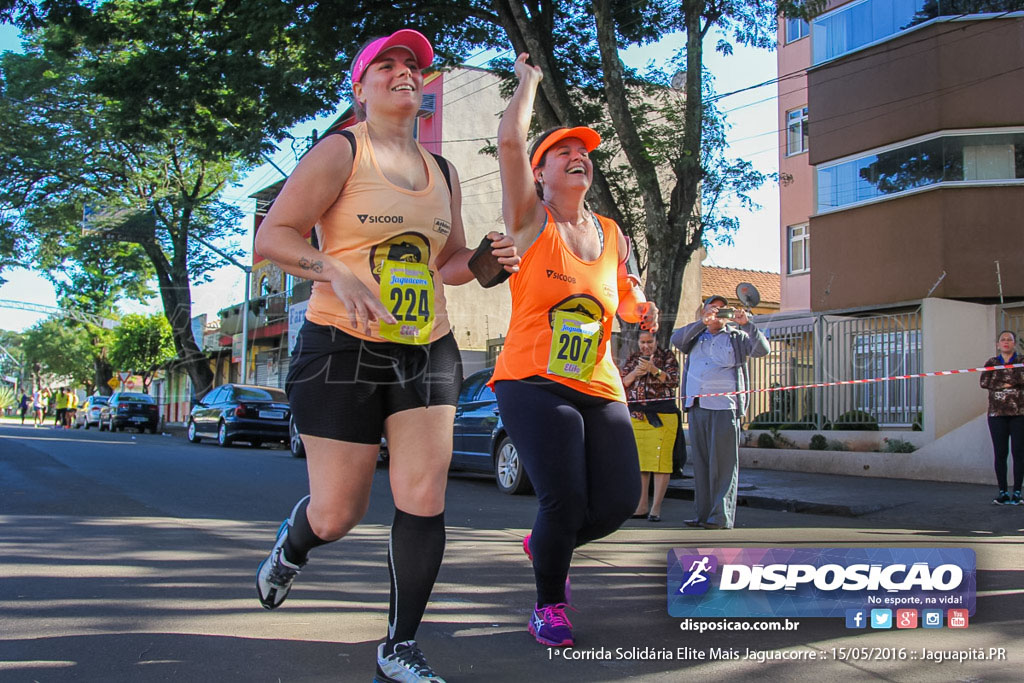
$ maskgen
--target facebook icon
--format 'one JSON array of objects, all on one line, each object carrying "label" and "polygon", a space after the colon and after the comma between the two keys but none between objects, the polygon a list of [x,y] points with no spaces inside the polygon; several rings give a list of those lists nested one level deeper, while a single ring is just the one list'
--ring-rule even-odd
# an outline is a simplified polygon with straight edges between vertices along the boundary
[{"label": "facebook icon", "polygon": [[862,609],[846,609],[846,627],[860,629],[866,628],[866,611]]}]

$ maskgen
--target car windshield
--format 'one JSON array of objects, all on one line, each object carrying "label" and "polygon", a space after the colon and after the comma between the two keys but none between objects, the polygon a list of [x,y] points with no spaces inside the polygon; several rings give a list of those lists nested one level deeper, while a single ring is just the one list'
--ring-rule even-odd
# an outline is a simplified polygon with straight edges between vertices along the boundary
[{"label": "car windshield", "polygon": [[235,387],[234,394],[235,400],[244,401],[274,401],[287,402],[286,394],[282,390],[269,388],[268,389],[253,387]]},{"label": "car windshield", "polygon": [[155,403],[154,399],[151,396],[143,394],[121,394],[118,398],[119,402],[124,403],[136,403],[151,404]]}]

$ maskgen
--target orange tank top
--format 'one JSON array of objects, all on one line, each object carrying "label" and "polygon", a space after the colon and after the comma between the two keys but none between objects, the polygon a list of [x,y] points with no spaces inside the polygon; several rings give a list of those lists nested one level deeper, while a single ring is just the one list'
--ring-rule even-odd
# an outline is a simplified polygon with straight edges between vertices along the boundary
[{"label": "orange tank top", "polygon": [[612,324],[618,305],[617,277],[618,261],[618,229],[613,220],[597,215],[604,236],[602,253],[594,262],[583,261],[566,246],[549,212],[544,228],[522,257],[519,272],[511,275],[512,312],[509,330],[497,362],[491,382],[541,376],[589,395],[625,402],[623,385],[610,351]]},{"label": "orange tank top", "polygon": [[[353,133],[356,143],[352,171],[337,200],[323,215],[317,225],[322,251],[344,263],[395,316],[401,329],[406,322],[419,324],[419,343],[436,341],[450,331],[443,285],[435,260],[447,241],[451,226],[451,197],[441,171],[432,155],[417,145],[428,170],[428,183],[424,189],[416,191],[395,186],[381,173],[365,121],[346,129]],[[375,322],[371,324],[371,336],[351,327],[347,310],[327,282],[314,282],[305,318],[317,324],[334,326],[353,336],[373,341],[408,341],[382,337],[381,326]],[[400,329],[388,334],[405,334]],[[424,327],[427,318],[433,321]]]}]

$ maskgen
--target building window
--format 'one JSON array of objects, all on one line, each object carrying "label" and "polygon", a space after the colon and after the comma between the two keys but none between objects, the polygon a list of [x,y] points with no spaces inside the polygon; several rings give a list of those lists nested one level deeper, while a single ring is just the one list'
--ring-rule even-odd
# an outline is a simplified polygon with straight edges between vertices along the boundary
[{"label": "building window", "polygon": [[791,274],[803,273],[809,271],[809,240],[808,225],[802,225],[788,227],[788,273]]},{"label": "building window", "polygon": [[908,144],[817,167],[818,212],[826,212],[893,195],[942,184],[956,185],[992,183],[1024,183],[1024,131],[995,133],[942,134]]},{"label": "building window", "polygon": [[809,35],[810,28],[806,20],[799,18],[786,18],[786,42],[790,43],[805,37]]},{"label": "building window", "polygon": [[813,65],[830,60],[874,42],[888,38],[907,29],[920,22],[924,15],[923,9],[927,0],[861,0],[815,18],[811,24]]},{"label": "building window", "polygon": [[804,107],[787,112],[787,156],[793,155],[806,152],[808,148],[808,107]]}]

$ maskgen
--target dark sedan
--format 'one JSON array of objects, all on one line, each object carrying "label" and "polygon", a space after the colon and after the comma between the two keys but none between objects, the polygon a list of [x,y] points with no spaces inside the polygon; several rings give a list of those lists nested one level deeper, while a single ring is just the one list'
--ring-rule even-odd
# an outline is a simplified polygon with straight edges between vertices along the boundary
[{"label": "dark sedan", "polygon": [[98,425],[101,432],[107,429],[113,432],[129,427],[137,429],[140,433],[146,429],[155,434],[159,426],[159,416],[157,403],[153,397],[143,393],[123,392],[115,392],[106,404],[101,406]]},{"label": "dark sedan", "polygon": [[226,447],[236,441],[245,441],[256,447],[267,441],[288,443],[290,410],[287,398],[282,389],[252,385],[226,384],[214,389],[196,403],[191,412],[187,426],[187,438],[194,443],[198,443],[205,437],[215,438],[219,445]]},{"label": "dark sedan", "polygon": [[493,369],[486,369],[473,374],[464,381],[457,405],[455,418],[452,469],[493,473],[498,489],[507,494],[519,494],[532,492],[532,487],[519,459],[517,450],[506,432],[500,416],[494,392],[486,384],[493,374]]}]

